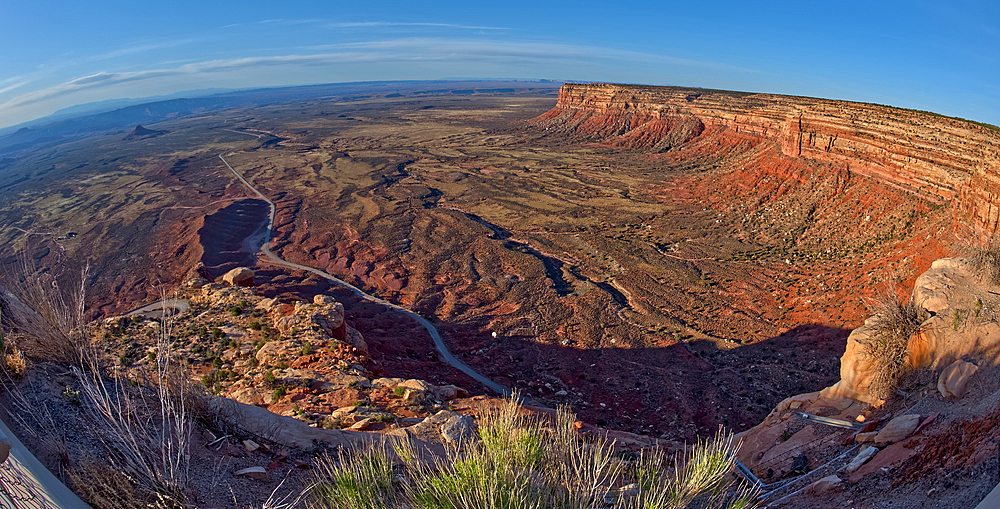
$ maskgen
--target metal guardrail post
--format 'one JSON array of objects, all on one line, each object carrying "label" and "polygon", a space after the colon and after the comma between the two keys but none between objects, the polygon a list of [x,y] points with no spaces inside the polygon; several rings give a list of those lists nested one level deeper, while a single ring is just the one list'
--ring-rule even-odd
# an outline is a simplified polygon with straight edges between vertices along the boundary
[{"label": "metal guardrail post", "polygon": [[54,509],[90,509],[90,507],[61,482],[30,453],[4,423],[0,420],[0,439],[10,446],[9,455],[0,467],[0,508],[18,509],[23,508]]},{"label": "metal guardrail post", "polygon": [[809,414],[802,412],[796,412],[797,416],[802,419],[836,427],[855,430],[861,430],[864,426],[864,424],[851,422]]},{"label": "metal guardrail post", "polygon": [[750,469],[743,464],[739,460],[734,458],[734,462],[736,470],[748,481],[753,484],[755,488],[763,489],[764,484],[759,478],[754,475]]}]

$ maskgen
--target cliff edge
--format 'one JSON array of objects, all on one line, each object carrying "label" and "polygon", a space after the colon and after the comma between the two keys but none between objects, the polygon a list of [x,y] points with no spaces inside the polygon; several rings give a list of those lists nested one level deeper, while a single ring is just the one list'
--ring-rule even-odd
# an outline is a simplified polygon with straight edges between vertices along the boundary
[{"label": "cliff edge", "polygon": [[935,203],[954,203],[957,219],[967,222],[979,236],[995,235],[1000,221],[1000,128],[931,113],[871,104],[801,97],[670,87],[660,87],[602,84],[566,84],[561,87],[557,104],[553,109],[532,121],[548,131],[571,134],[610,147],[648,150],[666,159],[689,160],[708,155],[719,156],[746,154],[784,158],[786,164],[818,162],[876,179]]},{"label": "cliff edge", "polygon": [[[824,500],[884,500],[891,495],[901,507],[922,507],[930,501],[941,507],[974,507],[997,483],[1000,419],[1000,287],[968,258],[947,258],[935,261],[929,270],[919,276],[909,301],[903,305],[915,320],[914,333],[902,336],[896,364],[872,347],[892,332],[883,316],[875,315],[851,333],[841,364],[841,380],[822,391],[794,396],[782,401],[763,422],[740,435],[744,445],[739,458],[766,483],[796,482]],[[875,382],[888,371],[893,375],[893,388],[887,394],[879,391]],[[811,497],[805,496],[787,507],[807,506]]]}]

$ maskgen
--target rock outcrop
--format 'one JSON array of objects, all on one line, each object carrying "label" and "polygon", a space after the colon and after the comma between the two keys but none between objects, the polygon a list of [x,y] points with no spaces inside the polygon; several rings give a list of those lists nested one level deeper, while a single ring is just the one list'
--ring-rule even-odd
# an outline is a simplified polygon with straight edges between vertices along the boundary
[{"label": "rock outcrop", "polygon": [[137,125],[131,132],[122,139],[124,141],[128,141],[139,140],[153,137],[167,133],[167,131],[147,129],[141,125]]},{"label": "rock outcrop", "polygon": [[[966,260],[959,258],[945,258],[934,262],[929,270],[917,278],[912,298],[921,316],[927,317],[907,344],[908,365],[912,369],[925,369],[940,371],[964,358],[1000,359],[1000,326],[994,318],[997,288],[981,279]],[[875,372],[879,367],[876,361],[865,354],[864,344],[870,339],[875,320],[870,318],[863,326],[854,330],[849,337],[845,353],[841,360],[841,381],[819,393],[824,398],[849,398],[870,403],[880,403],[879,399],[870,394],[870,385]],[[952,380],[950,387],[946,381],[944,391],[960,393],[974,369],[966,366],[972,363],[962,362],[960,370],[944,377]]]},{"label": "rock outcrop", "polygon": [[566,132],[613,147],[645,149],[656,152],[691,154],[753,148],[758,151],[771,150],[789,160],[808,160],[825,162],[854,173],[870,176],[939,204],[957,198],[957,212],[983,236],[996,233],[1000,219],[1000,131],[995,127],[929,113],[870,104],[799,97],[682,88],[592,84],[566,84],[561,87],[556,107],[533,121],[547,130]]},{"label": "rock outcrop", "polygon": [[[810,470],[826,463],[846,474],[847,490],[864,477],[895,472],[910,482],[937,469],[952,471],[956,465],[977,466],[995,455],[996,447],[989,443],[998,424],[996,401],[1000,400],[1000,387],[995,376],[1000,368],[1000,327],[997,323],[1000,289],[982,276],[971,263],[961,257],[936,260],[916,281],[911,300],[922,322],[918,330],[905,340],[903,369],[910,377],[901,379],[902,389],[885,401],[873,395],[870,386],[876,372],[886,366],[882,360],[871,358],[863,346],[873,338],[874,319],[853,331],[841,361],[841,381],[821,391],[793,396],[783,401],[758,425],[740,435],[743,445],[738,457],[756,474],[770,478],[796,475],[791,463],[796,451],[810,450],[821,456],[807,465]],[[860,452],[848,454],[856,446]],[[825,442],[827,449],[816,447]]]},{"label": "rock outcrop", "polygon": [[254,286],[254,278],[255,274],[252,269],[245,267],[238,267],[229,271],[221,277],[228,284],[234,286]]}]

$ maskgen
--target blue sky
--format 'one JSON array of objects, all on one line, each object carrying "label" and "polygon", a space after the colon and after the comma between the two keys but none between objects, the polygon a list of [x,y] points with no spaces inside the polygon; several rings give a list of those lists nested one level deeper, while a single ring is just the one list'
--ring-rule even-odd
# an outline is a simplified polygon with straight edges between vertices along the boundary
[{"label": "blue sky", "polygon": [[861,2],[670,2],[556,2],[508,0],[489,2],[356,2],[232,1],[110,2],[0,0],[0,127],[16,124],[77,104],[108,99],[149,96],[210,87],[238,88],[356,81],[461,78],[519,78],[677,85],[789,94],[882,103],[1000,124],[1000,1]]}]

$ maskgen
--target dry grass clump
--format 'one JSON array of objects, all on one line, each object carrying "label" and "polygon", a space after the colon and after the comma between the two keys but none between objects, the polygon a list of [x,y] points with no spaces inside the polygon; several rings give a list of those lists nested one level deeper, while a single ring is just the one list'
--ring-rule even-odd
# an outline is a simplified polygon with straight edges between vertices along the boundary
[{"label": "dry grass clump", "polygon": [[1000,285],[1000,239],[991,239],[985,241],[968,245],[962,249],[965,258],[984,281],[992,285]]},{"label": "dry grass clump", "polygon": [[126,474],[110,466],[102,460],[92,458],[75,466],[68,471],[68,477],[75,492],[92,507],[101,508],[146,508],[169,507],[154,494],[144,490]]},{"label": "dry grass clump", "polygon": [[891,291],[886,291],[871,306],[873,313],[873,320],[869,326],[870,336],[863,346],[865,355],[872,360],[874,371],[869,387],[869,393],[876,398],[885,399],[895,392],[904,376],[909,372],[909,353],[908,346],[911,336],[919,330],[923,321],[917,308],[911,300],[901,303]]},{"label": "dry grass clump", "polygon": [[[80,388],[71,395],[91,420],[90,434],[101,446],[100,460],[84,461],[68,469],[70,480],[89,504],[97,508],[152,507],[185,507],[189,499],[190,440],[194,424],[193,411],[204,412],[207,407],[189,379],[172,362],[171,324],[169,320],[160,323],[155,367],[140,376],[130,376],[91,341],[83,326],[86,270],[81,271],[80,278],[65,292],[57,277],[38,271],[23,257],[19,274],[7,274],[3,296],[5,316],[18,346],[32,359],[68,364]],[[47,409],[24,404],[18,406],[24,420],[43,424],[38,428],[50,431],[57,439],[59,434]]]},{"label": "dry grass clump", "polygon": [[13,329],[13,324],[3,322],[3,310],[4,306],[2,298],[0,298],[0,373],[19,378],[23,375],[27,368],[27,360],[24,354],[18,346],[15,335],[6,332]]},{"label": "dry grass clump", "polygon": [[[85,285],[88,275],[88,266],[81,269],[78,279],[57,277],[52,271],[39,271],[26,255],[22,253],[17,269],[3,275],[3,285],[0,289],[0,298],[3,302],[4,316],[12,332],[8,336],[17,346],[19,352],[30,358],[68,363],[78,363],[83,348],[87,343],[87,338],[83,331]],[[11,354],[16,356],[15,352],[5,351],[4,356]],[[15,359],[14,364],[21,362]]]},{"label": "dry grass clump", "polygon": [[[129,378],[102,363],[103,358],[94,348],[83,352],[84,369],[72,367],[87,402],[86,408],[99,431],[98,437],[108,454],[108,465],[122,475],[143,494],[155,500],[155,507],[183,507],[189,496],[190,444],[194,423],[191,405],[191,384],[171,363],[170,321],[164,321],[160,326],[155,371],[137,379]],[[108,478],[99,472],[78,474],[83,479],[94,477],[100,480]],[[101,505],[101,499],[89,501],[97,507],[124,507],[120,505]]]},{"label": "dry grass clump", "polygon": [[597,507],[632,509],[700,507],[740,509],[755,506],[752,490],[732,489],[735,446],[730,436],[721,434],[698,443],[685,454],[670,458],[664,451],[650,452],[636,459],[620,454],[609,440],[581,441],[573,425],[575,416],[560,408],[554,429],[545,429],[537,421],[524,417],[513,397],[496,411],[480,419],[477,436],[450,448],[446,458],[425,457],[406,440],[382,441],[348,450],[336,461],[329,457],[319,462],[307,506],[311,509],[403,509],[591,509]]}]

